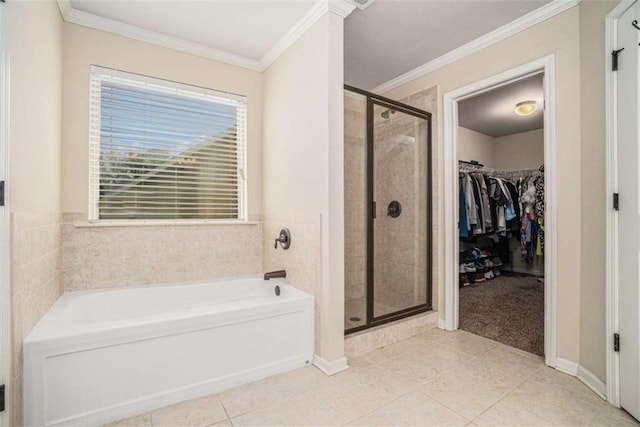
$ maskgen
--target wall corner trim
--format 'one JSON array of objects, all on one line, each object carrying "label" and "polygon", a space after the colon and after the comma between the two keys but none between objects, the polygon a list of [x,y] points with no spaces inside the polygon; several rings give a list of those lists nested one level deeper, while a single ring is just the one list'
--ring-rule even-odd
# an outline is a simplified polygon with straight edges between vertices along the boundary
[{"label": "wall corner trim", "polygon": [[438,57],[399,76],[392,79],[372,89],[374,93],[381,94],[396,88],[454,62],[479,51],[555,16],[579,4],[581,0],[553,0],[545,5],[470,42]]},{"label": "wall corner trim", "polygon": [[328,6],[330,11],[344,18],[345,18],[349,15],[355,10],[355,6],[350,2],[346,0],[329,0],[329,4]]},{"label": "wall corner trim", "polygon": [[607,389],[606,384],[590,371],[582,366],[580,364],[578,367],[577,378],[594,392],[601,398],[604,400],[607,400],[606,393]]},{"label": "wall corner trim", "polygon": [[558,357],[557,356],[556,361],[555,369],[562,372],[572,376],[577,376],[579,367],[578,363],[562,358]]},{"label": "wall corner trim", "polygon": [[343,0],[317,0],[313,6],[308,11],[281,39],[264,54],[260,60],[260,64],[262,71],[267,68],[314,24],[318,20],[328,12],[333,12],[344,18],[350,14],[355,8]]},{"label": "wall corner trim", "polygon": [[336,374],[345,370],[349,368],[346,357],[342,357],[332,361],[328,361],[315,353],[313,361],[313,365],[320,369],[324,373],[329,376]]}]

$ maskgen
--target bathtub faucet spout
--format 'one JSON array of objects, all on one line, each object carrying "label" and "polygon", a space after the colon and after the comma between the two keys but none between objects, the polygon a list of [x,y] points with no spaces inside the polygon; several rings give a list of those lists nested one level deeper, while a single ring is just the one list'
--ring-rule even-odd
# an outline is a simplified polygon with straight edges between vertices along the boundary
[{"label": "bathtub faucet spout", "polygon": [[269,280],[272,278],[286,278],[286,271],[284,270],[278,270],[276,271],[266,272],[264,275],[264,280]]}]

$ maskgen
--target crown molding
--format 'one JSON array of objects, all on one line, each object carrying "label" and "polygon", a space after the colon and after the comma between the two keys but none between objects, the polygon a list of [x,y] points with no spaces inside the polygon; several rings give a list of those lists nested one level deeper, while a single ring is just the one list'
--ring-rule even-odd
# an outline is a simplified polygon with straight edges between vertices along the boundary
[{"label": "crown molding", "polygon": [[355,9],[355,5],[347,0],[328,0],[328,7],[329,11],[334,13],[344,18],[350,15]]},{"label": "crown molding", "polygon": [[211,59],[255,71],[263,71],[259,61],[206,46],[195,42],[189,41],[125,23],[78,10],[73,8],[69,0],[58,0],[59,7],[65,21],[76,24],[126,37],[140,41]]},{"label": "crown molding", "polygon": [[57,0],[58,7],[65,21],[160,46],[256,71],[262,72],[295,42],[305,32],[328,11],[345,18],[356,8],[345,0],[317,0],[305,15],[270,49],[258,60],[238,55],[201,44],[143,28],[78,10],[73,8],[70,0]]},{"label": "crown molding", "polygon": [[260,61],[263,70],[267,68],[314,24],[318,20],[328,12],[332,12],[344,18],[350,14],[356,8],[344,0],[318,0],[308,12],[293,26],[291,30],[270,49],[264,54]]},{"label": "crown molding", "polygon": [[579,4],[581,0],[555,0],[491,32],[447,53],[412,70],[388,81],[372,89],[372,92],[380,94],[396,88],[434,71],[442,67],[457,61],[540,23],[557,15]]}]

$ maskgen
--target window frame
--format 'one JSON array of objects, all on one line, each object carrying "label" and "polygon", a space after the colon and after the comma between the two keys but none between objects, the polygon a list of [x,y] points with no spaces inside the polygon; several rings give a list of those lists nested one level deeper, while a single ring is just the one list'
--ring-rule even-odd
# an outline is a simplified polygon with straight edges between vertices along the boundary
[{"label": "window frame", "polygon": [[[90,225],[180,225],[248,223],[248,194],[247,149],[248,105],[246,96],[150,76],[95,65],[91,65],[89,79],[89,198],[88,221]],[[235,105],[243,119],[238,121],[237,128],[237,155],[238,211],[237,218],[166,218],[162,219],[146,218],[100,219],[100,160],[101,138],[100,134],[101,90],[95,91],[93,86],[109,79],[136,87],[158,89],[176,93],[221,98]]]}]

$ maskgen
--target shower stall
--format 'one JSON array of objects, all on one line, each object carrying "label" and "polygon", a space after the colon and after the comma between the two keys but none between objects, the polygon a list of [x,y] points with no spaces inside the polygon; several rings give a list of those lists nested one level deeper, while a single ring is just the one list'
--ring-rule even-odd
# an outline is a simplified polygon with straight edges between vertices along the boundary
[{"label": "shower stall", "polygon": [[344,154],[345,198],[345,332],[350,333],[430,310],[431,306],[432,245],[431,166],[431,113],[349,86],[345,86]]}]

